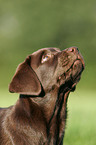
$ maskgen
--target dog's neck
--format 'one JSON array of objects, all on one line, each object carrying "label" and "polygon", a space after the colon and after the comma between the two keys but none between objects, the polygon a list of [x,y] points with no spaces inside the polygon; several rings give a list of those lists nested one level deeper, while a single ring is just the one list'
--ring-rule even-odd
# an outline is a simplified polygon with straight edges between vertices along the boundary
[{"label": "dog's neck", "polygon": [[[32,110],[33,106],[38,106],[36,107],[41,110],[38,111],[42,110],[40,111],[43,112],[44,118],[45,118],[47,123],[50,125],[54,119],[55,118],[61,115],[63,115],[63,119],[67,120],[66,119],[67,109],[67,100],[69,93],[69,91],[62,92],[62,90],[60,93],[60,89],[58,92],[58,88],[56,88],[52,90],[51,89],[50,93],[46,93],[46,95],[42,97],[41,95],[41,97],[39,96],[40,97],[25,95],[20,95],[20,102],[22,102],[23,106],[26,110],[29,109],[28,106],[30,106],[30,109],[31,110]],[[35,112],[37,111],[39,110],[35,110]],[[42,107],[42,108],[40,107],[41,105]],[[50,105],[51,103],[51,107]],[[28,111],[30,112],[32,112],[30,111]],[[31,114],[30,115],[31,117]]]},{"label": "dog's neck", "polygon": [[[46,131],[46,135],[50,143],[48,144],[52,144],[53,140],[50,140],[54,138],[54,141],[56,137],[57,139],[56,138],[57,145],[61,138],[63,138],[65,129],[67,114],[67,100],[69,92],[68,91],[64,93],[60,92],[59,92],[57,88],[56,88],[54,89],[48,93],[43,97],[37,97],[25,95],[20,95],[20,97],[15,106],[15,108],[13,108],[15,111],[14,115],[13,115],[15,119],[16,120],[22,123],[22,121],[21,116],[23,116],[23,118],[27,121],[23,122],[23,123],[28,125],[29,123],[31,126],[31,122],[33,122],[36,120],[38,120],[38,123],[36,127],[42,132],[44,132],[45,129]],[[19,111],[18,113],[18,109],[19,107]],[[50,105],[51,103],[51,107]],[[17,117],[18,115],[18,119]],[[37,117],[38,115],[38,119]]]},{"label": "dog's neck", "polygon": [[[45,116],[47,123],[49,122],[50,123],[52,121],[53,117],[60,113],[62,110],[62,108],[64,113],[64,108],[66,111],[67,104],[67,100],[69,92],[68,90],[62,91],[62,87],[59,91],[57,87],[53,87],[55,88],[49,92],[49,91],[44,94],[46,94],[45,96],[41,95],[37,96],[25,95],[20,95],[20,99],[19,100],[23,105],[23,106],[27,112],[28,107],[26,106],[30,106],[31,111],[34,105],[35,105],[42,110],[44,116]],[[51,103],[51,107],[50,105]],[[42,109],[41,107],[42,105]],[[31,114],[30,115],[31,117]]]}]

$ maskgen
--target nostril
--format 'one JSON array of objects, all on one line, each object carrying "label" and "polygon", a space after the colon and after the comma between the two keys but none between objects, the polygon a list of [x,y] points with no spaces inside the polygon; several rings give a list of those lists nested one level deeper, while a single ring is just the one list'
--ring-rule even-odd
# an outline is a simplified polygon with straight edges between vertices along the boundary
[{"label": "nostril", "polygon": [[79,49],[76,47],[71,47],[67,50],[70,52],[77,53],[79,53]]},{"label": "nostril", "polygon": [[68,49],[70,50],[68,51],[72,52],[76,52],[75,51],[76,48],[72,47]]},{"label": "nostril", "polygon": [[71,52],[75,52],[75,49],[73,48],[72,47]]}]

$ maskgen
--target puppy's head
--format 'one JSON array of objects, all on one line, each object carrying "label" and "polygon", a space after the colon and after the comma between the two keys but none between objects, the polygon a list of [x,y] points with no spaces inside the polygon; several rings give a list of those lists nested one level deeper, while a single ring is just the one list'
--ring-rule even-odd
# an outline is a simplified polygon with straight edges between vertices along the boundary
[{"label": "puppy's head", "polygon": [[57,86],[59,89],[62,85],[63,86],[63,90],[65,89],[65,85],[68,90],[72,90],[77,83],[80,79],[81,73],[83,71],[84,67],[84,61],[81,55],[76,47],[70,47],[72,48],[68,48],[62,51],[56,48],[44,48],[37,51],[32,54],[26,58],[24,62],[19,65],[13,78],[10,84],[9,89],[10,92],[14,92],[26,95],[34,95],[38,96],[41,93],[42,89],[46,92],[46,90],[51,90],[53,86]]}]

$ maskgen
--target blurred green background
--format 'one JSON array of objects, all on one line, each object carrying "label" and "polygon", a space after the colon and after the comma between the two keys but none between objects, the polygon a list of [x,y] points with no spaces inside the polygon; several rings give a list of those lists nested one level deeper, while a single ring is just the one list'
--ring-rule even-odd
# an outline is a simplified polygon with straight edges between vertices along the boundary
[{"label": "blurred green background", "polygon": [[27,56],[40,48],[45,47],[57,47],[62,50],[68,47],[73,46],[77,46],[82,54],[85,60],[86,68],[83,73],[82,78],[80,82],[77,86],[77,90],[73,93],[70,96],[68,104],[69,112],[66,130],[65,141],[65,145],[96,145],[96,76],[96,16],[96,0],[80,0],[82,1],[74,0],[24,0],[22,1],[18,0],[14,1],[10,0],[0,1],[0,106],[3,107],[11,105],[15,103],[18,97],[18,94],[10,94],[8,91],[8,84],[9,84],[18,64],[22,62],[25,58]]}]

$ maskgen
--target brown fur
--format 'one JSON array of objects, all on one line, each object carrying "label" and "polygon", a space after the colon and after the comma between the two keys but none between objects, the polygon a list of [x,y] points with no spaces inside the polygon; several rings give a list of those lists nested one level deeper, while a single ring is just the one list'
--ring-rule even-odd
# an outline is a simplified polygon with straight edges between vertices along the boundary
[{"label": "brown fur", "polygon": [[67,100],[69,92],[74,90],[77,83],[80,79],[81,73],[84,68],[84,61],[82,57],[77,48],[73,47],[61,51],[56,48],[45,48],[41,49],[27,57],[24,62],[19,65],[13,78],[9,86],[9,91],[12,92],[18,93],[21,95],[15,105],[8,108],[4,108],[0,109],[0,145],[63,145],[63,140],[67,115]]}]

